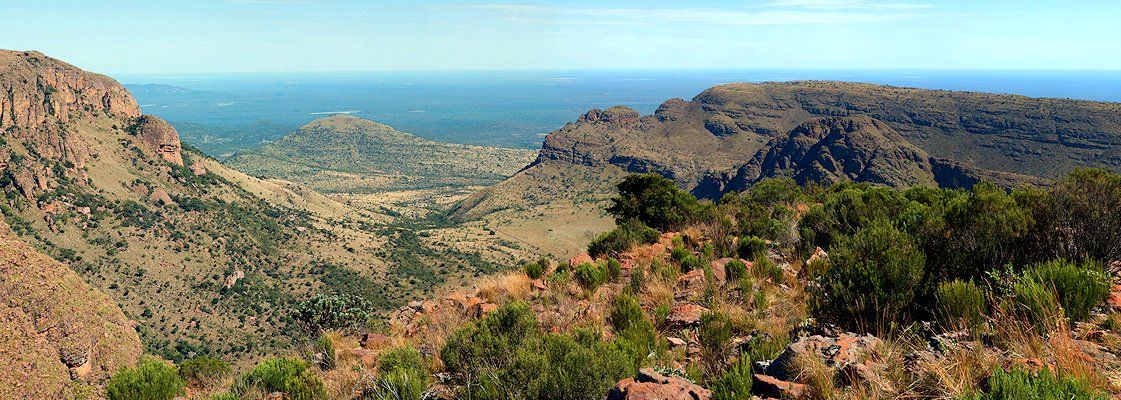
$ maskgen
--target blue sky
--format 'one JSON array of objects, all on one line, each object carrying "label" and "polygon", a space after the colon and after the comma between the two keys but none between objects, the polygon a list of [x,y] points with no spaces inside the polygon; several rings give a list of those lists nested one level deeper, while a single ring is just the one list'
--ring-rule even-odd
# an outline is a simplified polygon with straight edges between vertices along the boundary
[{"label": "blue sky", "polygon": [[87,69],[114,74],[152,73],[419,70],[706,68],[897,68],[1121,70],[1121,1],[943,0],[579,1],[365,1],[321,0],[63,1],[4,1],[0,6],[0,48],[41,51]]}]

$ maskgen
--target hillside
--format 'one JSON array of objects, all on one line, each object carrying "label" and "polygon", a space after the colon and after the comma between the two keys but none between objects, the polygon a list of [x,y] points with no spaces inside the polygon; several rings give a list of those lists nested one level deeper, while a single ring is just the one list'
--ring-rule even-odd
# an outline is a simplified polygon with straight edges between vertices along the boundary
[{"label": "hillside", "polygon": [[21,240],[70,267],[94,288],[107,294],[135,324],[146,351],[174,361],[202,354],[215,354],[235,362],[246,362],[306,340],[291,313],[300,302],[314,295],[357,296],[372,305],[374,311],[385,311],[437,287],[495,268],[478,256],[479,246],[502,247],[489,242],[452,249],[434,242],[431,249],[424,242],[438,238],[417,233],[432,226],[406,225],[386,214],[353,207],[290,181],[259,179],[231,169],[184,146],[174,128],[156,116],[143,115],[130,94],[114,81],[35,52],[0,51],[0,91],[10,94],[0,99],[0,211]]},{"label": "hillside", "polygon": [[421,203],[436,207],[446,204],[448,197],[458,196],[505,179],[530,163],[536,154],[530,150],[465,145],[430,141],[376,122],[348,115],[335,115],[313,121],[284,137],[253,150],[239,153],[224,161],[226,165],[255,176],[285,179],[305,185],[324,193],[342,196],[352,195],[359,201],[376,201],[377,196],[366,195],[394,192],[392,201],[374,205],[391,206],[406,203]]},{"label": "hillside", "polygon": [[133,328],[135,322],[128,320],[111,298],[86,284],[80,276],[67,267],[21,242],[5,223],[0,219],[0,326],[4,327],[0,332],[0,398],[72,398],[83,384],[96,384],[118,369],[135,364],[142,350],[140,340]]},{"label": "hillside", "polygon": [[[554,227],[566,222],[549,215],[595,215],[612,193],[611,183],[588,177],[604,174],[617,178],[625,173],[657,172],[698,196],[715,199],[728,192],[742,190],[762,178],[788,176],[804,183],[813,181],[825,184],[848,180],[863,181],[901,187],[934,183],[944,187],[968,187],[983,179],[1008,187],[1040,183],[1080,166],[1121,169],[1121,104],[979,93],[925,90],[855,83],[806,81],[785,83],[728,84],[710,88],[689,101],[675,99],[664,102],[653,115],[643,116],[626,107],[594,110],[548,135],[534,164],[506,182],[476,193],[457,205],[452,216],[509,226],[527,227],[518,236],[543,238],[548,232],[533,225]],[[568,200],[570,190],[523,191],[519,188],[580,188],[588,194],[580,206]],[[553,247],[552,254],[571,255],[577,247]]]}]

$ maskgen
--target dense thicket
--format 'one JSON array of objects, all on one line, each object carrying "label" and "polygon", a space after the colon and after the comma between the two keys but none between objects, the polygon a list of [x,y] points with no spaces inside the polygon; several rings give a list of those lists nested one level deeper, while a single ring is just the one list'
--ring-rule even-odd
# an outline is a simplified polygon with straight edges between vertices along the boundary
[{"label": "dense thicket", "polygon": [[[741,193],[727,195],[714,205],[696,200],[664,178],[652,175],[633,175],[619,185],[620,193],[609,210],[619,222],[634,220],[663,231],[691,225],[705,228],[713,255],[749,257],[769,246],[791,247],[804,257],[820,247],[830,253],[829,262],[813,266],[815,282],[810,287],[814,317],[849,329],[883,333],[919,319],[964,322],[959,310],[946,310],[952,303],[975,310],[986,309],[991,297],[1023,295],[1030,285],[1047,294],[1068,318],[1079,320],[1104,300],[1105,263],[1121,258],[1121,176],[1101,169],[1079,169],[1048,186],[1009,190],[983,182],[966,191],[923,187],[897,189],[861,183],[843,183],[825,187],[802,188],[789,179],[774,179],[761,182]],[[691,254],[682,251],[673,258],[684,265]]]}]

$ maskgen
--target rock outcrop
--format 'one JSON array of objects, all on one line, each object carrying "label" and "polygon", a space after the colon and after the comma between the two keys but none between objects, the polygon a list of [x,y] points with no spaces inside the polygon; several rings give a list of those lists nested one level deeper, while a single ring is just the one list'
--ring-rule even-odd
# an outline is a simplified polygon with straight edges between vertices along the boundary
[{"label": "rock outcrop", "polygon": [[624,379],[606,394],[606,400],[709,400],[712,396],[710,391],[694,384],[681,377],[663,375],[650,368],[645,368],[640,370],[636,377]]},{"label": "rock outcrop", "polygon": [[111,298],[88,285],[68,267],[33,249],[19,240],[4,222],[0,220],[0,327],[0,398],[72,398],[73,379],[96,383],[118,368],[135,365],[141,353],[141,343],[132,323]]},{"label": "rock outcrop", "polygon": [[135,129],[143,144],[149,149],[157,153],[161,158],[170,163],[182,166],[183,162],[181,151],[182,147],[178,133],[171,125],[158,117],[150,115],[144,115],[138,118]]}]

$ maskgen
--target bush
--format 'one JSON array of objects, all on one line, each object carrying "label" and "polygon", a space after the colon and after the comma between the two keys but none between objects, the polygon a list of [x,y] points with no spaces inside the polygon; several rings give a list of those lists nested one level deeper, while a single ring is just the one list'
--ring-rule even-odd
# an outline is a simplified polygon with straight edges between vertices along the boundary
[{"label": "bush", "polygon": [[820,280],[820,284],[812,289],[811,306],[812,312],[818,320],[837,324],[847,329],[865,333],[884,333],[910,321],[910,309],[923,278],[924,256],[919,250],[910,235],[895,228],[886,222],[880,221],[857,232],[854,236],[840,238],[830,253],[831,268]]},{"label": "bush", "polygon": [[663,231],[679,228],[689,222],[697,220],[709,210],[700,204],[694,196],[676,187],[673,182],[657,174],[638,174],[628,176],[617,186],[619,195],[612,199],[613,204],[607,210],[615,216],[617,223],[635,218],[650,227]]},{"label": "bush", "polygon": [[[653,344],[653,331],[648,322],[627,317],[617,317],[621,327],[629,324],[613,341],[602,341],[598,334],[582,333],[576,338],[567,335],[542,333],[528,304],[521,302],[512,302],[470,325],[461,328],[451,335],[440,353],[447,369],[465,392],[460,397],[485,400],[515,398],[550,399],[598,399],[619,380],[636,372],[638,362],[649,353],[649,346]],[[628,300],[617,300],[620,309],[629,309]]]},{"label": "bush", "polygon": [[738,243],[738,248],[737,250],[740,257],[745,259],[753,257],[757,254],[764,253],[767,249],[766,241],[764,239],[754,236],[745,236],[740,239]]},{"label": "bush", "polygon": [[410,346],[391,348],[381,355],[379,359],[378,371],[382,374],[386,374],[395,370],[403,369],[407,369],[419,371],[426,371],[427,369],[422,360],[420,352],[416,349]]},{"label": "bush", "polygon": [[716,380],[711,383],[712,400],[750,400],[754,397],[752,395],[753,373],[751,359],[745,356],[741,356],[739,360],[724,370]]},{"label": "bush", "polygon": [[370,387],[364,387],[356,398],[366,400],[422,400],[430,384],[428,377],[418,370],[408,369],[395,369],[376,378]]},{"label": "bush", "polygon": [[647,226],[637,219],[629,219],[620,223],[615,229],[601,234],[589,244],[588,251],[592,257],[597,257],[605,255],[616,255],[624,252],[639,244],[649,244],[654,243],[658,240],[659,234],[656,230]]},{"label": "bush", "polygon": [[1056,299],[1063,309],[1065,315],[1073,321],[1083,321],[1087,319],[1091,309],[1105,302],[1108,297],[1110,289],[1110,281],[1108,276],[1102,272],[1102,268],[1094,262],[1086,262],[1079,264],[1060,259],[1035,265],[1024,271],[1024,278],[1048,287],[1054,292]]},{"label": "bush", "polygon": [[186,383],[179,375],[174,366],[153,357],[143,357],[136,369],[128,368],[120,370],[109,379],[106,388],[106,397],[111,400],[169,400],[183,393]]},{"label": "bush", "polygon": [[737,259],[733,259],[728,262],[725,266],[725,271],[726,277],[728,281],[737,281],[741,278],[747,276],[747,267],[745,263]]},{"label": "bush", "polygon": [[598,263],[582,263],[575,268],[574,278],[579,285],[585,289],[590,291],[594,290],[600,285],[606,282],[607,278],[607,272],[605,267]]},{"label": "bush", "polygon": [[639,326],[643,324],[649,324],[649,322],[645,317],[639,301],[633,295],[626,293],[621,293],[613,299],[610,313],[608,319],[614,331],[618,333],[625,331],[635,326]]},{"label": "bush", "polygon": [[525,265],[524,270],[526,274],[529,278],[534,280],[539,279],[543,276],[547,269],[549,265],[549,260],[543,257],[537,261],[528,263]]},{"label": "bush", "polygon": [[321,370],[330,370],[334,369],[337,363],[336,360],[336,352],[333,341],[331,339],[326,333],[321,333],[315,343],[317,364]]},{"label": "bush", "polygon": [[619,260],[614,258],[609,258],[606,262],[606,276],[608,281],[613,282],[617,281],[621,275],[621,270],[622,266]]},{"label": "bush", "polygon": [[216,384],[220,382],[232,372],[231,367],[224,361],[208,356],[202,356],[183,361],[179,366],[179,374],[187,383],[193,387],[208,387]]},{"label": "bush", "polygon": [[1061,315],[1060,305],[1052,289],[1049,285],[1030,279],[1020,278],[1012,286],[1016,310],[1030,322],[1034,324],[1042,332],[1048,332],[1054,327],[1057,320]]},{"label": "bush", "polygon": [[782,268],[772,261],[763,253],[757,253],[752,263],[751,271],[756,280],[760,281],[768,279],[773,283],[778,284],[782,283],[783,273]]},{"label": "bush", "polygon": [[1080,381],[1060,376],[1053,375],[1048,369],[1044,368],[1037,374],[1017,369],[1007,372],[998,369],[988,380],[989,388],[987,392],[968,397],[977,400],[1012,400],[1035,399],[1041,400],[1050,399],[1079,400],[1105,400],[1106,396],[1098,393]]},{"label": "bush", "polygon": [[326,392],[324,386],[317,376],[307,370],[306,364],[296,359],[281,357],[266,360],[259,364],[250,372],[240,377],[234,385],[232,392],[238,396],[255,391],[270,393],[278,392],[284,393],[286,399],[297,400],[313,400],[326,398]]},{"label": "bush", "polygon": [[716,312],[709,312],[702,316],[698,330],[698,336],[702,349],[707,349],[716,352],[722,352],[724,346],[731,338],[733,334],[733,326],[730,320],[725,314]]},{"label": "bush", "polygon": [[936,293],[936,317],[942,326],[953,329],[964,327],[974,329],[979,326],[986,312],[986,300],[983,291],[970,281],[953,280],[955,281],[939,283]]},{"label": "bush", "polygon": [[671,258],[678,263],[682,272],[688,272],[697,269],[703,268],[703,263],[700,258],[695,255],[690,251],[686,250],[684,246],[677,246],[671,249]]},{"label": "bush", "polygon": [[363,298],[353,295],[336,295],[318,294],[296,305],[294,318],[312,332],[318,332],[324,330],[340,329],[347,330],[365,326],[370,316],[371,304]]}]

